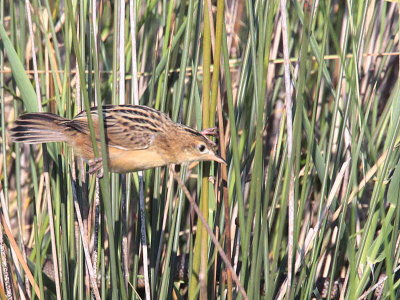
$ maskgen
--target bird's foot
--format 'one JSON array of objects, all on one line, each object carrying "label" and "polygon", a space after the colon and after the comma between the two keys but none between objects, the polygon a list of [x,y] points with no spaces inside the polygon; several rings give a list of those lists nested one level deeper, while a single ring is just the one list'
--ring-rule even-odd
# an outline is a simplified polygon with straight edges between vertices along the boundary
[{"label": "bird's foot", "polygon": [[217,127],[212,127],[214,128],[208,128],[201,131],[201,134],[205,135],[209,135],[214,136],[216,135],[218,130],[217,131]]},{"label": "bird's foot", "polygon": [[96,173],[96,177],[98,178],[102,178],[104,174],[103,175],[103,171],[102,158],[95,158],[88,161],[89,169],[89,174],[93,174]]}]

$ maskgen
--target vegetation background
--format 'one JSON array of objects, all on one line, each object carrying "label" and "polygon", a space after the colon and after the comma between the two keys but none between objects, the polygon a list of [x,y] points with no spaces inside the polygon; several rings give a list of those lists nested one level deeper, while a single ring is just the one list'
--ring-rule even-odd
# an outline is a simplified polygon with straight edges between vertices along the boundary
[{"label": "vegetation background", "polygon": [[[236,1],[154,0],[148,1],[0,0],[1,187],[0,242],[1,273],[0,298],[31,299],[196,299],[326,299],[399,299],[400,153],[398,146],[400,118],[399,83],[399,6],[398,2],[354,0],[291,1],[281,0]],[[66,145],[31,146],[10,144],[6,130],[18,115],[27,111],[50,111],[70,118],[82,110],[101,103],[140,103],[166,112],[175,120],[199,129],[217,126],[220,152],[227,159],[228,165],[193,164],[179,168],[179,176],[188,190],[173,177],[174,170],[166,167],[133,174],[108,174],[98,183]],[[195,199],[219,243],[214,243],[187,199]]]}]

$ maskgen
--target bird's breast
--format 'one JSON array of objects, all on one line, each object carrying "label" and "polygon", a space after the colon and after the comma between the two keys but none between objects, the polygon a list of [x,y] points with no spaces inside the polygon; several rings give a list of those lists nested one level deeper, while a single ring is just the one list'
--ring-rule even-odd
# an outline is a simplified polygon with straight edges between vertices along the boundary
[{"label": "bird's breast", "polygon": [[126,150],[118,149],[113,147],[109,147],[109,165],[110,169],[114,172],[123,173],[147,169],[162,166],[170,163],[161,153],[152,149],[136,150]]}]

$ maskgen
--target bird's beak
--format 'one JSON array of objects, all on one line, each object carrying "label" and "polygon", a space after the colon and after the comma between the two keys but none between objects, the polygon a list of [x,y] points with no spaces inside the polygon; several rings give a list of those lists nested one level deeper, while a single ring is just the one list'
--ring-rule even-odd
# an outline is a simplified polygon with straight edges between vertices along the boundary
[{"label": "bird's beak", "polygon": [[227,165],[226,161],[220,156],[218,154],[214,154],[213,158],[212,159],[217,162],[223,164]]}]

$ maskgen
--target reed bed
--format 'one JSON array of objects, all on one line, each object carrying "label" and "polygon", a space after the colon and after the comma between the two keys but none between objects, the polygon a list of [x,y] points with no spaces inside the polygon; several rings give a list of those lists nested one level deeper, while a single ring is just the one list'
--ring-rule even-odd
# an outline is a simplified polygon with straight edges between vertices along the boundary
[{"label": "reed bed", "polygon": [[[399,12],[398,2],[385,1],[265,1],[194,1],[109,1],[0,0],[0,97],[1,101],[0,218],[0,299],[399,299],[400,159]],[[10,143],[6,130],[21,113],[32,111],[48,111],[70,118],[81,111],[100,104],[134,104],[138,103],[164,111],[174,120],[198,129],[216,126],[219,130],[216,140],[228,166],[205,163],[163,167],[130,174],[107,173],[101,180],[87,174],[87,166],[63,143],[32,146]],[[104,140],[100,155],[105,153]]]}]

